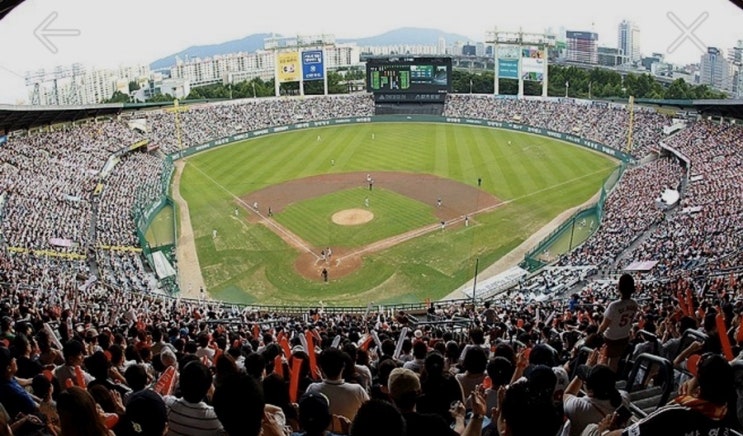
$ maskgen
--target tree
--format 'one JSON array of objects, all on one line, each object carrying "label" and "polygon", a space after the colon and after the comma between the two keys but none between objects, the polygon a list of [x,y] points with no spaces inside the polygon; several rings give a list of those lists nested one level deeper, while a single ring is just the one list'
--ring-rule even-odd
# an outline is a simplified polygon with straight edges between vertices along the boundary
[{"label": "tree", "polygon": [[201,92],[201,88],[195,87],[196,88],[191,88],[190,92],[186,99],[189,100],[196,100],[203,99],[204,97]]},{"label": "tree", "polygon": [[678,78],[671,83],[664,94],[664,98],[669,99],[690,99],[689,89],[689,85],[684,79]]},{"label": "tree", "polygon": [[105,100],[104,103],[127,103],[130,101],[130,97],[126,94],[118,90],[116,90],[109,99]]},{"label": "tree", "polygon": [[175,99],[172,95],[168,94],[157,94],[155,95],[149,99],[149,102],[171,102]]},{"label": "tree", "polygon": [[135,81],[130,81],[128,85],[129,93],[131,94],[132,92],[140,89],[140,85]]}]

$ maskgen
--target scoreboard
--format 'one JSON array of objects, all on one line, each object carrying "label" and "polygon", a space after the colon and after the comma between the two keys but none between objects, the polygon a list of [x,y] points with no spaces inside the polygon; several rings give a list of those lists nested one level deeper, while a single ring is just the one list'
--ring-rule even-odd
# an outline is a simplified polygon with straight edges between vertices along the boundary
[{"label": "scoreboard", "polygon": [[451,79],[452,63],[451,58],[409,57],[407,58],[372,58],[367,60],[366,67],[367,91],[373,93],[377,101],[443,101],[446,94],[451,91]]}]

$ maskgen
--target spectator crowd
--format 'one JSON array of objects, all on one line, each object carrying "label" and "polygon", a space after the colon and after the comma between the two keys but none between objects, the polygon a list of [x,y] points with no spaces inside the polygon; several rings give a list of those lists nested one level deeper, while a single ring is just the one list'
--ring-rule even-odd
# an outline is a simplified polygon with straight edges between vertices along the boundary
[{"label": "spectator crowd", "polygon": [[[537,301],[526,299],[518,287],[483,302],[436,302],[423,313],[389,312],[329,313],[320,308],[293,315],[217,302],[192,301],[155,295],[152,275],[134,250],[111,249],[137,246],[133,211],[157,200],[170,167],[160,152],[119,151],[144,138],[168,152],[196,145],[240,132],[305,121],[374,114],[370,95],[360,96],[257,100],[194,107],[182,112],[154,111],[14,137],[0,148],[0,392],[0,434],[109,435],[113,434],[350,435],[555,435],[725,434],[742,429],[743,403],[736,386],[743,343],[741,163],[743,132],[739,126],[698,120],[669,138],[662,137],[666,117],[642,109],[635,113],[633,153],[638,159],[659,151],[660,156],[628,169],[608,198],[598,232],[558,264],[618,270],[635,260],[657,260],[657,268],[647,274],[612,276],[575,285],[568,292]],[[556,100],[520,100],[475,96],[447,96],[445,116],[516,122],[572,134],[623,150],[629,115],[623,107]],[[647,411],[633,392],[668,386],[667,397]],[[656,206],[658,196],[667,188],[680,191],[679,207],[667,211]],[[129,129],[126,120],[146,118],[146,132]]]},{"label": "spectator crowd", "polygon": [[[0,400],[4,434],[188,434],[291,435],[456,434],[563,435],[634,434],[682,434],[697,429],[702,434],[741,429],[734,378],[740,369],[742,302],[732,297],[742,291],[737,277],[711,283],[702,293],[687,293],[691,281],[636,281],[629,274],[586,289],[571,297],[528,303],[504,294],[482,304],[437,302],[424,313],[330,313],[315,308],[299,314],[271,313],[214,302],[188,301],[141,293],[90,289],[73,295],[25,290],[4,294],[0,311]],[[665,384],[673,391],[668,405],[658,403],[647,417],[633,401],[635,379],[632,370],[648,355],[673,363],[672,378],[646,365],[646,386]]]}]

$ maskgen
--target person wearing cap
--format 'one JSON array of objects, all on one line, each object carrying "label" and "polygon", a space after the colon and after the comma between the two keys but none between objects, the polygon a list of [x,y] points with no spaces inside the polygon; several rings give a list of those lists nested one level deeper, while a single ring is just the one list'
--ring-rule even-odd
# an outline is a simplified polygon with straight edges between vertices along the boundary
[{"label": "person wearing cap", "polygon": [[[335,428],[334,417],[330,411],[330,401],[325,395],[313,393],[305,393],[300,399],[298,403],[299,413],[299,421],[302,431],[292,433],[292,436],[336,436],[336,434],[326,430],[333,424]],[[341,427],[345,426],[345,431],[341,432],[343,434],[349,434],[350,421],[341,418]]]},{"label": "person wearing cap", "polygon": [[162,397],[157,393],[151,390],[147,389],[132,394],[128,400],[125,414],[116,428],[117,434],[129,436],[162,436],[166,433],[168,419],[166,406]]},{"label": "person wearing cap", "polygon": [[644,418],[625,428],[601,432],[602,436],[633,436],[656,435],[672,436],[695,435],[722,435],[731,434],[727,419],[729,404],[735,405],[735,398],[733,368],[719,353],[705,353],[699,360],[695,376],[679,388],[680,395],[666,405]]},{"label": "person wearing cap", "polygon": [[352,421],[356,413],[363,403],[369,399],[369,395],[361,385],[353,383],[347,383],[342,377],[343,370],[345,367],[347,359],[347,354],[335,348],[330,348],[323,351],[319,357],[319,365],[323,375],[323,380],[309,385],[306,390],[306,393],[320,393],[325,395],[330,401],[330,409],[332,414],[342,416]]}]

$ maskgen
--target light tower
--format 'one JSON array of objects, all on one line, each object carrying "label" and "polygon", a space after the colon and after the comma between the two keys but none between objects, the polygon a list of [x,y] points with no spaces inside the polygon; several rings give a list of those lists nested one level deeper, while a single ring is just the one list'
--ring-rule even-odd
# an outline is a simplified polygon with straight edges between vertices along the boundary
[{"label": "light tower", "polygon": [[[73,105],[82,103],[80,98],[79,79],[83,77],[85,73],[85,68],[80,64],[75,64],[71,66],[58,66],[52,71],[48,71],[41,69],[34,72],[30,72],[25,75],[25,85],[28,87],[34,86],[31,95],[31,105],[37,105],[45,104],[57,105],[68,104]],[[51,101],[42,101],[41,94],[47,90],[50,84],[51,90]]]}]

